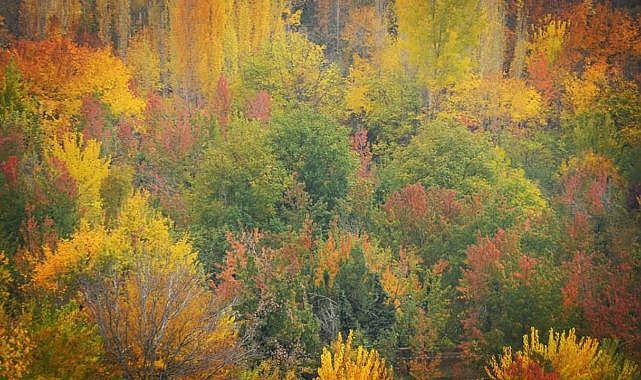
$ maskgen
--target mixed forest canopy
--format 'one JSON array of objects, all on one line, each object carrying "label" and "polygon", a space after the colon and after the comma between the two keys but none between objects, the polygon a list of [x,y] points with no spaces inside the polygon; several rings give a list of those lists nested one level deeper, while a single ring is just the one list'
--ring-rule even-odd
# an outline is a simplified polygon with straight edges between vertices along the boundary
[{"label": "mixed forest canopy", "polygon": [[634,379],[640,377],[641,338],[641,8],[634,1],[455,0],[0,0],[0,379],[318,379],[322,380],[468,378],[517,379]]}]

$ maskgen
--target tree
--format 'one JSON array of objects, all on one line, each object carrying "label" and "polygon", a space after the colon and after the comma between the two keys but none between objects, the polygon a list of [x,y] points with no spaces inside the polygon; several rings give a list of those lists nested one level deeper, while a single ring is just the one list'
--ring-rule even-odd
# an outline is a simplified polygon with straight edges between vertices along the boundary
[{"label": "tree", "polygon": [[529,336],[527,334],[523,336],[523,350],[517,352],[514,359],[510,346],[505,348],[502,356],[498,359],[492,358],[485,370],[492,379],[503,380],[514,379],[522,371],[533,363],[540,368],[548,368],[552,370],[540,378],[546,379],[573,379],[577,378],[594,379],[632,379],[639,374],[636,364],[624,359],[610,346],[601,343],[595,338],[585,337],[578,339],[574,329],[561,333],[550,330],[547,344],[539,340],[539,332],[533,327]]},{"label": "tree", "polygon": [[625,183],[612,161],[601,155],[589,152],[579,157],[573,157],[563,164],[560,169],[562,190],[558,200],[563,211],[562,218],[564,231],[571,239],[560,242],[568,258],[573,256],[578,252],[588,253],[597,251],[608,250],[614,236],[626,230],[623,225],[619,225],[615,228],[608,228],[617,224],[617,220],[626,214],[623,208]]},{"label": "tree", "polygon": [[22,35],[30,39],[42,39],[53,32],[58,33],[62,33],[72,36],[81,20],[81,1],[76,0],[65,2],[45,2],[37,0],[26,0],[19,3],[20,31]]},{"label": "tree", "polygon": [[[70,378],[105,377],[114,374],[113,369],[102,361],[102,343],[96,327],[90,320],[77,302],[72,301],[61,306],[53,304],[40,294],[35,292],[17,294],[16,285],[22,280],[4,254],[0,252],[0,317],[0,350],[3,354],[0,360],[0,377],[10,379],[35,378],[49,377]],[[23,303],[18,302],[17,297],[29,294],[33,299]]]},{"label": "tree", "polygon": [[579,157],[573,157],[560,169],[562,190],[558,199],[561,213],[560,230],[570,238],[559,243],[564,253],[566,276],[563,292],[564,307],[567,313],[575,317],[577,329],[596,337],[615,337],[620,340],[625,351],[636,358],[641,337],[638,333],[641,320],[637,316],[641,310],[641,299],[634,288],[639,272],[634,246],[638,238],[638,225],[629,223],[631,216],[626,207],[625,193],[627,186],[625,179],[620,175],[615,164],[604,156],[588,152]]},{"label": "tree", "polygon": [[474,50],[479,42],[484,16],[479,10],[479,0],[454,1],[448,0],[431,1],[427,2],[418,0],[400,0],[395,3],[395,12],[397,17],[399,42],[404,50],[408,53],[408,61],[420,74],[429,91],[428,98],[428,112],[437,111],[442,97],[448,88],[476,70],[476,63],[473,58]]},{"label": "tree", "polygon": [[369,141],[372,143],[372,149],[375,156],[382,156],[400,145],[406,145],[416,132],[421,113],[421,97],[422,87],[414,74],[406,69],[399,57],[399,50],[397,45],[392,42],[390,38],[386,38],[384,47],[372,58],[371,62],[357,55],[353,55],[353,61],[346,79],[347,84],[345,102],[347,110],[351,112],[352,123],[367,127]]},{"label": "tree", "polygon": [[118,214],[125,202],[133,194],[133,169],[126,165],[119,165],[110,167],[108,176],[104,180],[100,189],[100,195],[104,213],[104,223],[108,226],[117,220]]},{"label": "tree", "polygon": [[[337,327],[339,331],[359,330],[369,339],[373,342],[382,342],[394,324],[395,320],[394,309],[381,283],[381,279],[377,273],[371,271],[365,260],[364,243],[352,246],[347,252],[348,255],[343,262],[338,264],[335,278],[332,284],[327,280],[318,288],[335,302]],[[322,298],[318,300],[317,309],[321,313],[323,308],[328,307],[327,303]],[[328,269],[335,265],[335,263],[329,263]],[[319,270],[324,271],[325,267],[321,266]],[[318,265],[323,265],[322,261]]]},{"label": "tree", "polygon": [[[238,120],[231,123],[226,139],[216,139],[205,152],[188,198],[192,223],[192,232],[205,264],[210,265],[221,258],[225,248],[225,232],[229,230],[238,232],[244,229],[263,228],[268,229],[277,227],[278,207],[289,180],[283,164],[279,162],[276,147],[268,139],[268,132],[259,123]],[[284,145],[279,149],[287,149]]]},{"label": "tree", "polygon": [[[474,197],[461,197],[457,191],[433,187],[425,190],[421,184],[407,185],[398,191],[391,194],[381,208],[381,213],[376,216],[375,232],[382,245],[401,255],[406,254],[411,257],[416,257],[427,268],[445,260],[456,268],[464,260],[466,247],[473,242],[478,232],[479,219],[483,218],[486,211],[479,199]],[[444,282],[449,285],[454,285],[451,273]]]},{"label": "tree", "polygon": [[522,80],[513,78],[503,79],[499,77],[483,78],[473,78],[461,82],[453,88],[451,96],[444,103],[439,117],[454,119],[464,124],[470,129],[482,129],[496,133],[502,129],[514,128],[517,132],[522,127],[533,127],[543,124],[546,111],[546,106],[540,94],[533,88],[529,86]]},{"label": "tree", "polygon": [[321,359],[321,365],[318,370],[318,380],[343,380],[363,378],[378,380],[393,379],[393,370],[385,366],[385,359],[380,358],[378,352],[374,350],[369,351],[359,345],[355,350],[352,346],[353,334],[350,330],[347,340],[344,342],[340,332],[337,337],[330,347],[331,351],[324,347]]},{"label": "tree", "polygon": [[265,90],[269,92],[272,97],[272,105],[276,110],[294,109],[302,105],[327,115],[336,116],[341,116],[344,96],[342,89],[342,80],[338,66],[326,60],[323,47],[310,41],[301,33],[290,32],[275,36],[271,44],[265,45],[259,54],[249,58],[242,68],[243,81],[247,87],[255,91]]},{"label": "tree", "polygon": [[530,227],[525,226],[506,231],[500,230],[491,238],[479,237],[477,243],[468,247],[466,264],[457,288],[465,305],[464,317],[461,321],[464,333],[461,346],[470,359],[480,359],[499,351],[506,344],[517,344],[527,326],[541,326],[546,328],[555,324],[564,323],[561,314],[561,295],[555,291],[561,284],[562,278],[557,268],[540,252],[527,252],[522,248],[535,232],[526,230]]},{"label": "tree", "polygon": [[216,88],[216,92],[215,111],[218,119],[218,123],[221,129],[221,133],[225,139],[226,136],[226,130],[228,126],[229,122],[229,116],[231,108],[232,96],[226,77],[222,73],[218,80]]},{"label": "tree", "polygon": [[141,93],[145,94],[152,91],[156,91],[160,90],[161,86],[160,78],[161,66],[159,54],[155,50],[151,40],[151,32],[144,30],[139,32],[129,41],[127,51],[125,62],[132,74],[132,77]]},{"label": "tree", "polygon": [[121,144],[118,150],[125,150],[129,163],[136,157],[137,168],[135,184],[149,190],[155,200],[160,206],[176,223],[179,228],[185,227],[188,219],[187,204],[187,194],[208,144],[206,141],[213,141],[221,137],[215,123],[215,116],[203,110],[194,111],[186,101],[179,97],[164,97],[157,93],[149,96],[143,124],[145,128],[138,133],[132,129],[132,123],[127,121],[119,123],[117,144]]},{"label": "tree", "polygon": [[99,223],[102,216],[102,204],[100,192],[103,181],[107,178],[109,170],[109,158],[100,158],[100,143],[90,138],[85,144],[83,140],[82,135],[70,133],[64,135],[60,144],[54,144],[51,150],[49,158],[50,165],[54,166],[58,163],[62,164],[77,186],[78,202],[79,206],[80,216],[85,218],[92,223]]},{"label": "tree", "polygon": [[562,125],[568,146],[578,155],[590,151],[610,158],[616,163],[620,171],[633,185],[641,182],[641,167],[634,158],[641,152],[641,142],[637,137],[639,133],[638,100],[641,96],[637,84],[623,78],[622,74],[610,73],[609,66],[603,63],[596,63],[584,68],[583,74],[569,76],[564,83],[565,89],[563,119]]},{"label": "tree", "polygon": [[315,368],[317,356],[321,347],[321,341],[319,333],[321,322],[314,312],[311,302],[313,295],[313,251],[315,244],[312,240],[310,224],[298,231],[281,235],[259,232],[243,233],[228,237],[230,247],[216,277],[216,292],[229,300],[238,300],[233,309],[244,320],[243,329],[251,338],[247,344],[254,352],[255,362],[264,360],[286,373],[300,375],[309,374],[311,368]]},{"label": "tree", "polygon": [[[171,66],[174,77],[172,82],[182,96],[189,101],[195,101],[203,98],[207,100],[214,100],[216,82],[222,73],[224,61],[229,52],[224,51],[224,47],[227,25],[234,25],[228,22],[234,1],[201,1],[194,3],[184,0],[171,1],[169,7],[169,17],[171,27],[169,37],[171,52]],[[197,18],[206,15],[206,19],[201,22],[196,22]]]},{"label": "tree", "polygon": [[560,92],[559,86],[560,78],[564,71],[559,61],[564,48],[565,42],[568,35],[568,23],[564,21],[553,20],[535,30],[530,46],[532,52],[527,60],[529,77],[528,78],[529,83],[541,93],[548,102],[557,99]]},{"label": "tree", "polygon": [[108,44],[114,47],[114,49],[121,57],[125,55],[129,42],[129,38],[132,34],[133,29],[132,20],[130,13],[133,7],[130,0],[97,0],[91,10],[85,9],[84,13],[89,13],[95,11],[94,15],[96,24],[97,36],[103,44]]},{"label": "tree", "polygon": [[582,66],[587,67],[595,63],[608,63],[610,73],[623,73],[631,61],[638,58],[641,53],[641,41],[639,31],[639,20],[633,18],[631,14],[624,9],[608,3],[601,3],[595,4],[587,2],[578,2],[577,4],[567,9],[565,15],[568,20],[568,31],[563,51],[559,58],[561,63],[570,70],[580,72]]},{"label": "tree", "polygon": [[[15,252],[20,241],[20,227],[26,217],[25,208],[30,197],[27,189],[36,190],[36,186],[30,187],[24,186],[28,180],[28,176],[23,175],[24,167],[37,160],[35,159],[41,152],[43,140],[42,127],[38,116],[36,102],[28,96],[24,81],[14,60],[9,60],[4,70],[0,70],[1,81],[0,102],[0,222],[0,244],[7,254],[11,255]],[[31,173],[38,171],[34,169]]]},{"label": "tree", "polygon": [[483,215],[491,220],[483,219],[489,226],[502,227],[540,213],[548,207],[537,186],[526,179],[523,170],[511,168],[502,150],[493,146],[487,134],[471,132],[460,125],[438,121],[422,126],[421,132],[403,149],[397,150],[392,160],[381,169],[381,185],[379,189],[379,197],[412,183],[420,183],[427,189],[434,187],[456,190],[459,195],[468,196],[485,194],[482,203],[488,210]]},{"label": "tree", "polygon": [[389,230],[390,236],[386,239],[387,243],[397,248],[404,247],[413,247],[419,249],[431,244],[442,236],[448,236],[455,225],[462,224],[462,217],[470,211],[464,209],[470,206],[458,200],[456,192],[452,190],[445,190],[433,187],[426,191],[421,184],[413,184],[404,187],[398,191],[391,194],[382,207],[385,212],[387,221],[381,229],[381,234],[385,234],[385,230]]},{"label": "tree", "polygon": [[638,348],[641,344],[641,336],[639,332],[641,321],[638,316],[641,311],[641,299],[635,289],[636,280],[638,269],[629,257],[629,253],[617,253],[616,259],[609,258],[602,254],[577,252],[564,266],[567,272],[567,278],[562,291],[565,311],[569,313],[577,313],[582,318],[578,321],[586,326],[582,330],[594,336],[603,338],[614,337],[620,341],[622,349],[636,359]]},{"label": "tree", "polygon": [[55,250],[46,246],[44,260],[36,265],[32,281],[33,285],[60,300],[76,297],[79,289],[83,293],[80,299],[89,311],[91,319],[97,323],[109,362],[117,366],[127,377],[146,378],[150,375],[185,376],[207,376],[225,371],[237,360],[240,354],[234,320],[228,312],[227,301],[221,302],[205,285],[203,273],[197,261],[197,254],[186,239],[172,239],[169,221],[150,208],[148,193],[134,193],[125,202],[113,226],[106,228],[100,225],[91,226],[85,223],[70,239],[59,241]]},{"label": "tree", "polygon": [[77,45],[71,41],[60,36],[54,36],[38,42],[28,41],[20,41],[10,52],[26,81],[28,93],[39,98],[41,110],[46,120],[54,124],[46,124],[50,137],[63,130],[69,130],[72,116],[77,115],[80,110],[84,96],[96,93],[101,100],[117,115],[138,115],[142,110],[144,103],[132,94],[128,86],[130,75],[126,66],[106,49],[97,50]]},{"label": "tree", "polygon": [[435,186],[456,190],[467,195],[473,194],[484,189],[489,189],[491,185],[497,182],[498,168],[493,164],[498,158],[491,144],[487,135],[471,133],[461,126],[438,122],[423,126],[421,131],[410,143],[406,148],[397,150],[394,159],[381,172],[381,185],[384,190],[396,189],[406,182],[412,183],[419,182],[426,188]]},{"label": "tree", "polygon": [[171,65],[174,77],[173,84],[182,96],[191,102],[202,102],[211,105],[216,101],[216,88],[218,80],[223,73],[234,83],[239,79],[239,69],[245,60],[259,52],[271,37],[281,35],[284,27],[280,20],[282,7],[279,1],[271,0],[248,0],[200,1],[196,3],[185,0],[169,1],[169,19],[171,27],[169,33]]},{"label": "tree", "polygon": [[482,78],[498,78],[504,73],[504,64],[506,44],[505,8],[506,8],[505,2],[498,0],[482,0],[480,3],[484,17],[484,23],[480,37],[481,38],[479,46],[482,46],[479,55],[479,72]]},{"label": "tree", "polygon": [[9,380],[19,379],[27,374],[31,363],[31,354],[34,348],[24,321],[11,321],[3,309],[0,313],[0,349],[3,353],[0,363],[0,376]]},{"label": "tree", "polygon": [[35,348],[28,330],[26,318],[12,318],[7,312],[10,300],[10,289],[14,284],[14,280],[8,258],[0,250],[0,352],[4,353],[0,359],[0,376],[9,380],[20,379],[27,373],[32,359],[32,352]]},{"label": "tree", "polygon": [[[241,354],[233,316],[230,315],[225,305],[219,303],[213,293],[206,289],[193,263],[176,261],[163,262],[154,260],[150,257],[138,257],[131,268],[122,275],[115,273],[103,273],[98,277],[85,283],[83,287],[89,312],[99,327],[109,360],[117,365],[126,377],[136,379],[184,377],[188,376],[201,377],[221,376],[237,363]],[[154,255],[153,251],[144,254]]]},{"label": "tree", "polygon": [[58,308],[41,300],[37,308],[34,304],[29,305],[29,311],[20,318],[28,321],[30,336],[29,342],[34,345],[31,354],[31,361],[28,368],[27,378],[36,378],[49,376],[63,378],[108,377],[118,372],[108,363],[103,362],[104,353],[102,340],[97,327],[87,314],[76,301],[72,301]]},{"label": "tree", "polygon": [[328,223],[330,214],[335,212],[340,200],[345,197],[358,165],[358,160],[355,154],[350,150],[350,142],[347,129],[338,125],[329,118],[314,113],[310,110],[291,110],[288,114],[274,117],[269,128],[269,137],[278,161],[301,182],[305,185],[305,191],[309,194],[313,207],[321,209],[317,220],[323,224]]},{"label": "tree", "polygon": [[36,288],[45,290],[62,299],[75,295],[79,287],[81,279],[92,276],[109,263],[118,269],[125,269],[131,266],[135,258],[145,254],[145,250],[154,250],[157,254],[152,258],[163,262],[168,271],[172,261],[195,261],[197,254],[184,236],[176,240],[172,235],[170,220],[163,217],[149,205],[150,195],[146,191],[132,193],[124,202],[117,219],[108,227],[98,224],[81,223],[79,228],[68,238],[59,240],[53,245],[44,247],[44,257],[35,264],[32,277],[32,283]]},{"label": "tree", "polygon": [[571,158],[561,166],[560,172],[563,189],[559,201],[574,213],[579,212],[592,216],[602,216],[615,210],[622,202],[622,193],[625,185],[612,160],[600,155],[591,152],[587,152],[581,156]]},{"label": "tree", "polygon": [[[451,345],[447,329],[451,314],[451,287],[443,284],[443,275],[450,265],[446,260],[442,259],[428,268],[422,259],[414,252],[413,248],[400,248],[397,258],[392,256],[391,251],[368,244],[364,250],[368,268],[379,276],[382,285],[387,295],[386,303],[393,305],[395,309],[395,324],[390,328],[384,328],[387,333],[382,334],[385,338],[378,341],[378,347],[389,358],[395,358],[398,368],[406,365],[412,378],[432,378],[440,375],[439,367],[441,360],[439,353]],[[403,352],[399,352],[399,347],[403,347]]]},{"label": "tree", "polygon": [[257,92],[254,98],[249,101],[246,107],[246,114],[249,119],[256,120],[265,123],[269,121],[271,117],[271,95],[266,91],[262,90]]},{"label": "tree", "polygon": [[378,2],[374,5],[367,5],[359,7],[353,7],[341,32],[341,39],[345,42],[345,46],[341,49],[344,58],[349,58],[357,54],[362,57],[367,58],[371,57],[375,54],[382,48],[387,36],[385,14],[386,10],[382,8],[382,2]]}]

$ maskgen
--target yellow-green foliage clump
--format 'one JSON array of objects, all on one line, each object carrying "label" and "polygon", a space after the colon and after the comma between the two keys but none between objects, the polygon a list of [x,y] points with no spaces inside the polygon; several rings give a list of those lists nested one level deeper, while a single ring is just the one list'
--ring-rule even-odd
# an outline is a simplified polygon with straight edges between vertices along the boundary
[{"label": "yellow-green foliage clump", "polygon": [[523,350],[513,355],[510,347],[504,348],[503,355],[498,358],[492,358],[486,370],[491,379],[507,380],[528,378],[547,379],[551,380],[556,379],[632,379],[639,373],[636,364],[622,358],[614,352],[613,348],[600,343],[597,338],[587,337],[577,338],[574,328],[560,333],[550,330],[547,344],[540,341],[538,331],[533,327],[529,336],[525,335],[523,341]]},{"label": "yellow-green foliage clump", "polygon": [[393,379],[393,372],[391,367],[386,367],[385,359],[381,358],[376,350],[368,350],[359,345],[355,350],[352,346],[353,335],[351,330],[345,343],[340,332],[337,338],[332,344],[329,350],[325,347],[321,357],[321,365],[317,372],[319,376],[316,380],[353,380],[357,379],[380,380],[389,380]]}]

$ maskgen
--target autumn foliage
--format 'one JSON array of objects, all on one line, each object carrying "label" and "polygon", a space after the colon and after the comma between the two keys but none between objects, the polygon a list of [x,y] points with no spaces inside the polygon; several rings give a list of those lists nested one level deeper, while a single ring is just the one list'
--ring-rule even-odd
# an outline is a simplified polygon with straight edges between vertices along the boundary
[{"label": "autumn foliage", "polygon": [[[514,358],[510,347],[505,348],[503,354],[499,359],[493,358],[490,362],[490,366],[486,369],[489,376],[494,379],[513,379],[517,378],[536,379],[570,379],[575,378],[598,379],[612,378],[625,379],[632,379],[637,370],[636,365],[631,362],[624,360],[606,347],[601,346],[599,340],[589,337],[577,338],[574,330],[558,333],[550,330],[547,343],[539,341],[538,331],[533,328],[530,334],[523,337],[523,350],[516,353]],[[546,372],[545,368],[550,368]]]},{"label": "autumn foliage", "polygon": [[393,379],[393,373],[390,368],[386,367],[385,360],[380,358],[378,353],[374,350],[369,351],[359,345],[355,350],[352,346],[353,337],[351,331],[346,341],[344,341],[340,333],[331,346],[331,351],[324,347],[321,359],[321,365],[318,371],[318,380],[342,380],[363,378],[372,379]]},{"label": "autumn foliage", "polygon": [[549,380],[638,378],[641,355],[641,131],[641,17],[631,1],[453,0],[134,0],[0,0],[0,379],[88,378],[170,379],[384,379],[479,378]]}]

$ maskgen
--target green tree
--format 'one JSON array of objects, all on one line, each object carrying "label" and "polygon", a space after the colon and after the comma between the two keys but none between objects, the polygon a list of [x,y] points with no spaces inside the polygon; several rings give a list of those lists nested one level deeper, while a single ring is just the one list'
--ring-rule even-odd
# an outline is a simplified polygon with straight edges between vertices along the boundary
[{"label": "green tree", "polygon": [[471,132],[462,126],[437,121],[424,125],[421,131],[406,148],[398,150],[389,164],[383,166],[381,173],[381,196],[408,184],[421,183],[425,188],[436,187],[455,190],[462,196],[483,195],[483,204],[491,207],[485,213],[490,231],[505,222],[512,222],[538,213],[546,208],[546,203],[537,186],[526,179],[523,170],[512,168],[503,151],[492,144],[487,134],[480,132]]},{"label": "green tree", "polygon": [[323,47],[308,40],[303,34],[292,32],[275,37],[271,44],[266,45],[261,54],[257,54],[248,60],[243,69],[243,79],[246,87],[255,91],[266,90],[272,95],[274,108],[282,109],[287,106],[296,106],[304,105],[328,115],[338,116],[342,113],[344,96],[343,91],[343,82],[338,67],[325,59]]},{"label": "green tree", "polygon": [[295,174],[296,180],[305,184],[305,191],[309,194],[312,208],[316,210],[316,220],[327,224],[331,214],[335,212],[340,200],[345,197],[349,189],[350,182],[358,165],[358,160],[350,148],[350,142],[347,129],[339,125],[327,117],[317,114],[309,109],[294,110],[274,118],[270,127],[269,135],[276,157],[289,172]]},{"label": "green tree", "polygon": [[545,252],[528,252],[522,249],[523,240],[535,238],[534,231],[527,231],[520,226],[507,231],[498,230],[493,238],[479,237],[476,244],[468,246],[465,265],[458,287],[459,299],[463,308],[461,323],[463,330],[463,340],[461,347],[470,360],[480,359],[499,352],[504,345],[517,345],[529,327],[536,326],[546,329],[553,326],[562,326],[566,323],[561,310],[562,301],[560,292],[556,291],[561,285],[562,275],[560,267],[546,257]]},{"label": "green tree", "polygon": [[421,127],[421,131],[410,143],[406,148],[397,150],[391,162],[383,167],[381,174],[381,190],[385,192],[397,190],[404,185],[419,182],[426,188],[439,187],[456,190],[465,195],[471,195],[483,190],[489,190],[498,180],[499,172],[497,152],[486,134],[470,132],[462,126],[440,122],[432,122]]},{"label": "green tree", "polygon": [[366,339],[373,343],[383,340],[387,335],[395,321],[394,307],[384,288],[379,273],[371,271],[366,258],[367,242],[349,233],[340,233],[334,229],[324,243],[320,245],[316,255],[318,259],[316,271],[316,282],[317,288],[314,292],[314,302],[316,315],[321,322],[321,334],[326,340],[330,340],[338,332],[347,332],[351,330],[357,330],[364,333]]},{"label": "green tree", "polygon": [[289,181],[288,177],[267,138],[267,131],[261,127],[259,123],[238,120],[231,123],[226,139],[216,139],[205,152],[199,169],[194,179],[188,197],[193,237],[205,263],[211,264],[211,259],[221,259],[224,252],[226,231],[237,231],[254,228],[269,229],[277,227],[278,206]]},{"label": "green tree", "polygon": [[316,358],[320,352],[321,344],[319,333],[320,323],[313,311],[310,299],[313,295],[311,291],[313,282],[311,277],[312,251],[311,231],[307,227],[298,232],[291,232],[283,235],[273,234],[267,235],[257,231],[250,234],[242,233],[229,238],[230,248],[227,252],[221,272],[216,275],[217,293],[231,299],[237,299],[233,309],[245,321],[243,328],[251,338],[250,344],[255,350],[255,358],[259,360],[275,360],[280,368],[288,372],[301,373],[316,365]]}]

